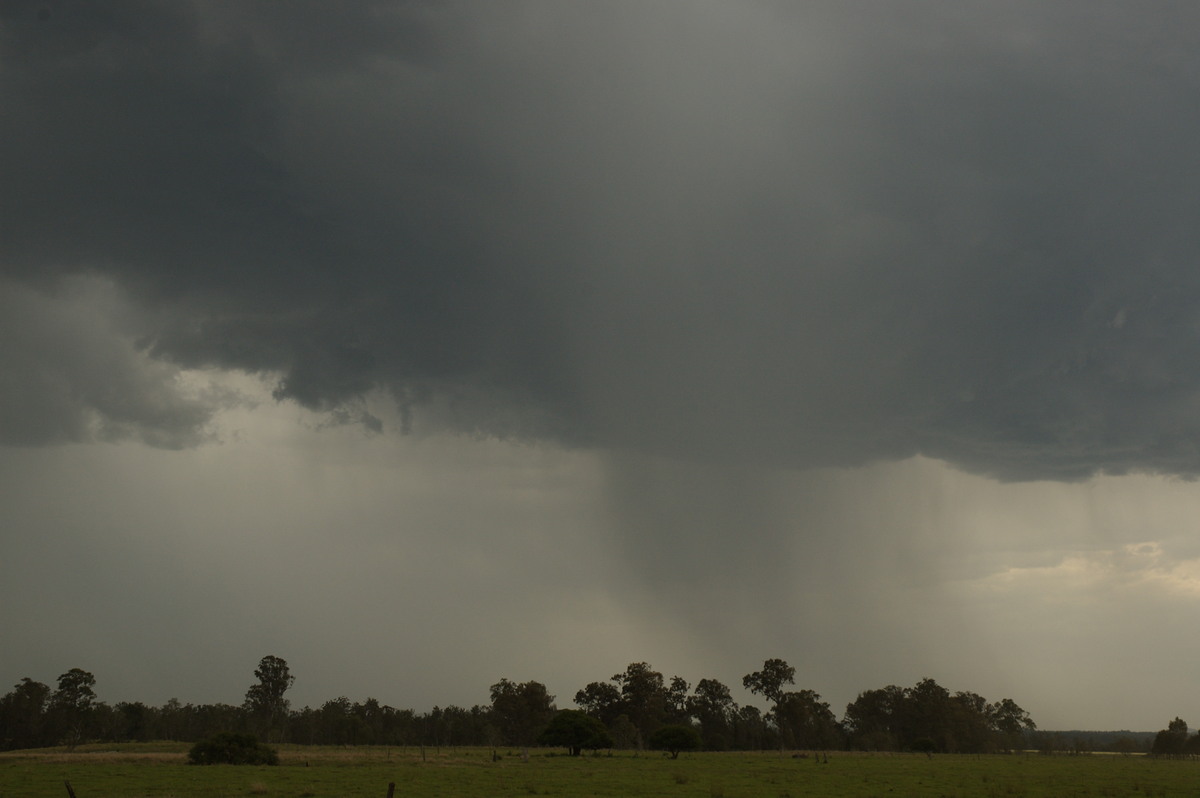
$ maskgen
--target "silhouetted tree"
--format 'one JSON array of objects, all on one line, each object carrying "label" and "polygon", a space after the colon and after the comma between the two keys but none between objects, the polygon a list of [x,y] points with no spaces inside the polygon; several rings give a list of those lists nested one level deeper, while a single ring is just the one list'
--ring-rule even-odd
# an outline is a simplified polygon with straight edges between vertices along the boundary
[{"label": "silhouetted tree", "polygon": [[690,716],[688,705],[690,686],[687,681],[678,676],[672,676],[665,696],[666,708],[664,721],[672,725],[689,725]]},{"label": "silhouetted tree", "polygon": [[662,725],[668,713],[669,698],[662,674],[652,669],[646,662],[630,663],[624,672],[614,675],[612,679],[620,689],[623,714],[627,715],[639,732],[640,738],[639,743],[643,743],[652,732]]},{"label": "silhouetted tree", "polygon": [[615,685],[605,682],[591,682],[574,695],[574,703],[584,711],[598,719],[608,727],[624,712],[622,701],[621,692]]},{"label": "silhouetted tree", "polygon": [[323,745],[349,745],[357,742],[357,723],[350,700],[343,695],[337,698],[327,701],[321,706],[318,715],[318,722]]},{"label": "silhouetted tree", "polygon": [[614,719],[607,727],[613,740],[613,747],[625,750],[637,748],[640,740],[640,732],[627,715],[621,714]]},{"label": "silhouetted tree", "polygon": [[605,726],[597,719],[580,710],[560,710],[539,736],[538,742],[544,745],[561,746],[567,748],[572,756],[579,756],[582,750],[596,750],[602,748],[612,748],[613,742]]},{"label": "silhouetted tree", "polygon": [[503,678],[490,688],[492,713],[504,742],[511,745],[529,746],[533,743],[542,729],[546,727],[555,714],[554,696],[549,694],[545,685],[535,681],[515,683]]},{"label": "silhouetted tree", "polygon": [[897,750],[901,748],[902,716],[904,709],[904,690],[898,686],[890,685],[886,687],[861,692],[855,701],[847,706],[843,722],[850,746],[857,749],[871,751]]},{"label": "silhouetted tree", "polygon": [[1037,727],[1031,716],[1011,699],[1007,698],[988,706],[987,711],[989,722],[997,747],[1007,750],[1012,750],[1024,747],[1030,735],[1036,731]]},{"label": "silhouetted tree", "polygon": [[24,676],[11,692],[0,698],[0,750],[41,747],[51,743],[48,733],[46,713],[51,694],[49,686]]},{"label": "silhouetted tree", "polygon": [[993,731],[989,706],[985,698],[975,693],[967,691],[956,693],[952,696],[947,720],[949,725],[946,734],[947,750],[959,753],[982,753],[994,751],[998,748],[997,736]]},{"label": "silhouetted tree", "polygon": [[58,678],[58,688],[50,698],[49,709],[53,725],[59,739],[70,748],[74,748],[84,739],[90,723],[96,699],[94,690],[95,678],[91,673],[78,668],[73,668]]},{"label": "silhouetted tree", "polygon": [[365,701],[353,704],[352,713],[355,720],[355,727],[358,738],[362,743],[375,745],[384,744],[383,726],[386,718],[386,708],[381,705],[377,699],[367,697]]},{"label": "silhouetted tree", "polygon": [[762,695],[776,705],[781,701],[784,693],[784,685],[794,684],[795,668],[789,665],[783,659],[769,659],[764,662],[763,669],[743,676],[743,686],[753,694]]},{"label": "silhouetted tree", "polygon": [[931,741],[933,751],[946,751],[950,749],[948,741],[952,725],[953,707],[949,691],[930,678],[926,678],[917,683],[914,687],[905,689],[902,719],[904,731],[904,740],[910,748],[918,741],[922,741],[922,750],[930,750],[925,741]]},{"label": "silhouetted tree", "polygon": [[694,693],[687,701],[687,710],[690,716],[695,718],[700,724],[700,734],[704,748],[710,750],[726,750],[731,744],[731,726],[738,707],[732,698],[728,687],[716,679],[701,679],[696,685]]},{"label": "silhouetted tree", "polygon": [[1151,749],[1151,753],[1156,756],[1179,756],[1184,754],[1188,741],[1188,724],[1177,716],[1169,724],[1167,729],[1160,730],[1156,736]]},{"label": "silhouetted tree", "polygon": [[779,733],[779,749],[782,756],[785,745],[785,738],[779,716],[779,707],[785,693],[784,684],[794,684],[795,668],[789,665],[783,659],[769,659],[764,662],[763,669],[743,676],[743,686],[753,694],[762,695],[773,703],[774,707],[769,716],[774,719]]},{"label": "silhouetted tree", "polygon": [[154,739],[152,726],[154,718],[154,710],[141,702],[118,702],[115,707],[119,725],[116,735],[116,739],[134,741],[146,741]]},{"label": "silhouetted tree", "polygon": [[769,746],[767,724],[762,712],[758,707],[746,705],[737,709],[732,722],[732,748],[739,750],[761,750]]},{"label": "silhouetted tree", "polygon": [[672,759],[677,759],[680,752],[698,750],[701,745],[701,739],[696,730],[689,726],[681,725],[667,725],[661,727],[649,736],[648,744],[651,749],[669,752]]},{"label": "silhouetted tree", "polygon": [[778,730],[785,743],[795,748],[823,750],[839,747],[841,740],[841,732],[835,716],[827,703],[820,700],[820,696],[812,690],[783,693],[775,710],[775,717]]},{"label": "silhouetted tree", "polygon": [[977,753],[1022,747],[1037,727],[1028,713],[1009,698],[990,705],[981,695],[970,692],[951,693],[931,679],[924,679],[912,688],[904,689],[891,685],[882,689],[865,691],[847,706],[843,724],[850,747],[866,750],[922,750],[967,753]]},{"label": "silhouetted tree", "polygon": [[265,739],[270,741],[287,720],[289,703],[283,696],[296,680],[284,659],[271,655],[263,657],[254,673],[259,681],[248,689],[245,698],[244,707]]}]

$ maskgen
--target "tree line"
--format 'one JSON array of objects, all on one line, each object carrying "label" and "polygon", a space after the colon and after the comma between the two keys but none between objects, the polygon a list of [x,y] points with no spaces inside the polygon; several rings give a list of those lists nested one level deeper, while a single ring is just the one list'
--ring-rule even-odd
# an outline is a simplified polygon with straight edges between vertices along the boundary
[{"label": "tree line", "polygon": [[576,709],[559,709],[544,684],[536,681],[516,682],[503,678],[489,688],[490,703],[470,707],[436,706],[424,713],[387,706],[372,698],[355,702],[342,695],[317,707],[292,708],[285,695],[296,680],[283,658],[264,656],[241,704],[183,704],[174,698],[159,708],[136,702],[106,703],[96,700],[94,675],[76,667],[59,677],[56,690],[26,677],[0,700],[0,750],[64,745],[72,747],[84,741],[198,741],[222,732],[253,733],[264,741],[319,745],[496,746],[564,745],[579,753],[575,735],[586,725],[597,748],[637,749],[683,745],[711,750],[852,750],[981,753],[1025,748],[1037,724],[1010,698],[991,703],[973,692],[952,692],[928,678],[907,689],[892,685],[860,693],[840,719],[813,689],[794,690],[795,669],[779,658],[766,660],[761,669],[745,675],[741,686],[770,704],[767,710],[735,703],[727,685],[708,677],[693,685],[677,675],[668,679],[645,662],[632,663],[608,680],[588,683],[573,696]]},{"label": "tree line", "polygon": [[1179,757],[1193,757],[1200,756],[1200,732],[1189,736],[1188,723],[1177,716],[1169,723],[1167,728],[1159,731],[1155,736],[1151,749],[1151,754],[1156,756]]}]

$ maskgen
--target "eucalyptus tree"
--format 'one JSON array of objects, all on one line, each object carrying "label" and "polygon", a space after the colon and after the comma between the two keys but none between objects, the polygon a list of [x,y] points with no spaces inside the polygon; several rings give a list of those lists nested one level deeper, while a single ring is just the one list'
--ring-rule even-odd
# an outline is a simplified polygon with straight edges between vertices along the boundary
[{"label": "eucalyptus tree", "polygon": [[897,751],[901,744],[904,707],[904,689],[895,685],[888,686],[861,692],[855,700],[847,705],[843,721],[850,747],[868,751]]},{"label": "eucalyptus tree", "polygon": [[248,689],[243,706],[250,716],[252,722],[268,740],[280,730],[288,717],[289,703],[283,696],[296,680],[290,672],[287,662],[281,658],[271,655],[262,658],[254,674],[259,681]]},{"label": "eucalyptus tree", "polygon": [[673,676],[667,689],[665,697],[666,709],[666,723],[673,725],[689,725],[690,719],[690,713],[688,708],[690,685],[687,681],[678,676]]},{"label": "eucalyptus tree", "polygon": [[774,704],[771,714],[779,731],[779,747],[782,756],[785,745],[784,720],[781,716],[780,707],[785,695],[784,684],[794,684],[795,669],[782,659],[774,658],[765,661],[762,669],[745,675],[743,679],[743,686],[753,694],[763,696]]},{"label": "eucalyptus tree", "polygon": [[624,711],[621,692],[617,686],[608,682],[592,682],[574,694],[574,703],[583,711],[601,721],[606,727],[610,727]]},{"label": "eucalyptus tree", "polygon": [[828,703],[823,701],[814,690],[788,691],[782,695],[775,711],[777,724],[782,740],[795,748],[818,750],[826,750],[840,747],[842,740],[842,731]]},{"label": "eucalyptus tree", "polygon": [[96,695],[93,689],[95,682],[94,675],[80,668],[73,668],[58,678],[58,687],[50,698],[49,705],[49,713],[60,740],[72,749],[81,742],[86,734],[96,706]]},{"label": "eucalyptus tree", "polygon": [[504,678],[490,687],[492,713],[504,742],[512,745],[527,746],[533,744],[541,730],[547,726],[555,714],[554,696],[549,694],[545,685],[535,681],[516,683]]},{"label": "eucalyptus tree", "polygon": [[614,675],[611,680],[616,682],[620,689],[625,712],[642,734],[643,740],[662,724],[667,708],[667,692],[662,674],[654,670],[647,662],[639,662],[628,665],[625,671]]},{"label": "eucalyptus tree", "polygon": [[990,725],[1000,747],[1009,750],[1023,747],[1031,734],[1036,731],[1037,727],[1030,714],[1008,697],[986,707]]},{"label": "eucalyptus tree", "polygon": [[9,693],[0,698],[0,750],[40,747],[49,744],[46,713],[52,690],[47,685],[25,676]]},{"label": "eucalyptus tree", "polygon": [[687,713],[699,722],[701,739],[704,747],[709,750],[723,750],[729,747],[731,743],[732,724],[737,711],[737,706],[731,696],[729,688],[718,680],[704,678],[697,683],[693,694],[687,698]]}]

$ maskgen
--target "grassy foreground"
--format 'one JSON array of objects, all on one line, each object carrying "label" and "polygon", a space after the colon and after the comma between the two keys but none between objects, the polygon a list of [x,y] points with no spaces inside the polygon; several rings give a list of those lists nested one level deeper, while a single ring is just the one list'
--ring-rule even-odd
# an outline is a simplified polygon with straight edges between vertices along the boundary
[{"label": "grassy foreground", "polygon": [[71,753],[53,750],[0,753],[0,798],[64,798],[69,780],[78,798],[231,798],[247,796],[286,798],[386,798],[389,782],[396,783],[396,798],[491,798],[495,796],[640,796],[670,798],[799,798],[805,796],[952,798],[1024,796],[1105,796],[1194,796],[1200,793],[1200,762],[1113,756],[955,756],[832,754],[827,759],[781,757],[776,753],[709,753],[682,755],[677,761],[652,753],[571,757],[535,748],[526,761],[515,751],[500,750],[501,760],[493,763],[490,749],[382,749],[281,746],[279,767],[187,766],[185,744],[161,743],[86,747]]}]

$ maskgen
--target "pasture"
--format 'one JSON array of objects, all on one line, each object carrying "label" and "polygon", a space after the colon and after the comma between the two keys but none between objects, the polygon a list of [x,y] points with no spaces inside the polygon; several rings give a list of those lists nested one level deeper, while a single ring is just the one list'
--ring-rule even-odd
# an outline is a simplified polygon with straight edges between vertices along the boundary
[{"label": "pasture", "polygon": [[673,760],[656,753],[617,752],[574,758],[546,749],[532,749],[527,760],[514,750],[499,749],[500,761],[493,761],[491,749],[350,748],[281,746],[279,767],[188,766],[185,744],[161,743],[83,747],[71,754],[57,749],[0,753],[0,798],[64,798],[68,781],[79,798],[386,798],[389,783],[395,783],[395,798],[488,798],[537,795],[576,798],[595,796],[666,798],[778,798],[823,797],[951,798],[1181,796],[1200,795],[1200,762],[1129,756],[1043,756],[1034,754],[981,756],[831,753],[827,758],[781,756],[777,753],[695,753]]}]

